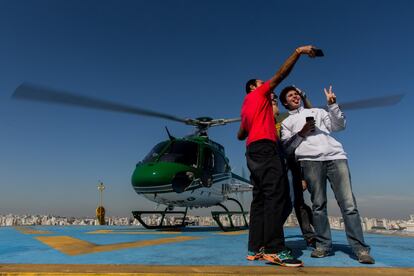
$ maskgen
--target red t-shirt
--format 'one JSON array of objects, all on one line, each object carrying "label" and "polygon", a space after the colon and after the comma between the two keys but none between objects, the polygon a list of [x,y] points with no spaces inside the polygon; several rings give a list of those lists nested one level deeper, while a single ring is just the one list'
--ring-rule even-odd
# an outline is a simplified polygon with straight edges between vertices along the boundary
[{"label": "red t-shirt", "polygon": [[270,140],[276,142],[277,136],[275,129],[275,123],[270,96],[270,88],[269,81],[264,83],[264,84],[247,94],[242,105],[241,114],[241,126],[248,134],[246,146],[253,142],[264,139]]}]

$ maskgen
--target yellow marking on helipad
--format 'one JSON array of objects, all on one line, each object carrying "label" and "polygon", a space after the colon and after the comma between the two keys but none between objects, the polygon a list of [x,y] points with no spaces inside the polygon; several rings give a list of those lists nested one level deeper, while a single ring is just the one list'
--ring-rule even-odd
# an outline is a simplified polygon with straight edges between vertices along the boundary
[{"label": "yellow marking on helipad", "polygon": [[223,235],[238,235],[247,234],[248,232],[248,230],[241,230],[240,231],[236,231],[224,232],[220,232],[216,234]]},{"label": "yellow marking on helipad", "polygon": [[43,230],[37,230],[29,227],[25,227],[17,226],[19,227],[14,227],[15,229],[24,234],[51,234],[54,232]]},{"label": "yellow marking on helipad", "polygon": [[72,275],[92,275],[96,276],[101,275],[121,275],[125,276],[130,275],[173,276],[177,275],[184,276],[202,275],[215,276],[244,275],[327,275],[345,275],[349,276],[354,275],[358,276],[362,275],[366,276],[383,275],[414,275],[414,268],[353,267],[312,267],[292,268],[269,266],[183,266],[131,265],[116,265],[106,264],[102,265],[90,264],[79,265],[57,264],[0,264],[0,275],[26,275],[63,275],[67,276]]},{"label": "yellow marking on helipad", "polygon": [[78,239],[72,237],[66,236],[39,236],[41,237],[36,237],[36,239],[57,250],[65,254],[72,256],[84,254],[88,254],[102,252],[118,250],[130,248],[142,247],[149,246],[172,243],[201,239],[203,237],[185,236],[164,238],[151,240],[147,240],[131,242],[126,242],[113,244],[99,245]]},{"label": "yellow marking on helipad", "polygon": [[180,231],[126,231],[108,230],[98,230],[94,231],[85,233],[88,234],[135,234],[150,235],[167,234],[174,235],[183,233]]}]

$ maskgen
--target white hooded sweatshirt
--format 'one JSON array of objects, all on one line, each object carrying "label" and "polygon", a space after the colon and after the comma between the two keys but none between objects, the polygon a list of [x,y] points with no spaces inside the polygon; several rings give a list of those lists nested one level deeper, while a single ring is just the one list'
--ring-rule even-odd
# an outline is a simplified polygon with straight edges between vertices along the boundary
[{"label": "white hooded sweatshirt", "polygon": [[[288,154],[295,153],[297,160],[301,161],[305,160],[316,161],[322,161],[343,159],[347,159],[346,154],[341,144],[330,135],[330,132],[335,131],[339,131],[345,129],[346,120],[344,115],[337,104],[328,105],[328,113],[325,109],[316,108],[306,109],[302,107],[295,110],[289,111],[289,116],[282,122],[281,131],[281,139],[284,147]],[[315,131],[303,138],[297,134],[302,129],[306,122],[306,117],[314,117],[315,121]]]}]

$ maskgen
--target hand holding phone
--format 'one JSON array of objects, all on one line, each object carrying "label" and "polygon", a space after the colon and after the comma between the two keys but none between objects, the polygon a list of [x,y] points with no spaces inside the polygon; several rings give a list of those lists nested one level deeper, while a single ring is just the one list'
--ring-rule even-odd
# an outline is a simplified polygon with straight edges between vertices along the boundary
[{"label": "hand holding phone", "polygon": [[321,49],[317,48],[312,48],[313,52],[314,52],[314,56],[317,57],[323,57],[324,55],[323,51]]},{"label": "hand holding phone", "polygon": [[314,121],[314,117],[313,116],[309,116],[307,117],[306,118],[306,122],[313,121]]},{"label": "hand holding phone", "polygon": [[305,137],[309,135],[309,133],[314,132],[315,128],[315,122],[314,117],[310,116],[308,117],[306,117],[306,122],[302,129],[298,132],[298,135],[302,137]]},{"label": "hand holding phone", "polygon": [[310,116],[306,117],[306,122],[309,126],[310,128],[310,132],[314,132],[315,130],[315,121],[313,116]]}]

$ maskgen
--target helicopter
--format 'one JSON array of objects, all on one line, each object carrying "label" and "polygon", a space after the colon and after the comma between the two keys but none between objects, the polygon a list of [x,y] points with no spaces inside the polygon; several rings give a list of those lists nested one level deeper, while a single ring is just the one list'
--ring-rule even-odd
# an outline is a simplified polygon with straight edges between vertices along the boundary
[{"label": "helicopter", "polygon": [[[29,83],[23,83],[14,90],[12,98],[16,99],[36,101],[67,105],[147,116],[155,117],[186,124],[195,128],[194,134],[179,138],[172,136],[166,127],[168,139],[157,143],[145,157],[137,163],[131,178],[131,184],[136,193],[155,203],[166,206],[164,210],[158,211],[132,211],[133,216],[147,229],[172,229],[185,227],[189,223],[187,219],[187,212],[189,208],[200,208],[218,206],[225,211],[211,211],[211,215],[222,231],[230,231],[248,229],[247,213],[242,205],[233,195],[250,191],[252,187],[249,180],[232,172],[229,161],[225,154],[225,150],[223,146],[209,138],[208,131],[209,127],[221,126],[231,123],[240,122],[241,118],[221,119],[215,119],[208,117],[199,117],[194,119],[177,117],[172,115],[132,106],[75,94]],[[347,110],[386,106],[396,104],[402,99],[403,94],[380,97],[341,104],[341,109]],[[232,201],[239,207],[239,211],[230,211],[224,202]],[[147,223],[143,217],[150,215],[160,216],[156,223]],[[172,224],[166,224],[167,215],[182,215]],[[232,221],[235,215],[242,217],[241,224],[237,225]],[[286,117],[288,113],[282,113],[276,118],[279,122]],[[184,211],[174,211],[174,208],[184,207]],[[227,218],[227,223],[223,223],[222,217]]]},{"label": "helicopter", "polygon": [[[240,118],[224,119],[215,119],[208,117],[201,117],[193,119],[186,119],[167,114],[93,98],[87,97],[28,83],[24,83],[16,88],[11,98],[62,104],[148,116],[161,118],[186,124],[195,128],[194,134],[179,138],[173,137],[166,127],[168,139],[157,143],[153,148],[136,166],[131,178],[132,186],[136,193],[155,203],[165,205],[165,209],[161,211],[132,211],[133,216],[147,229],[171,229],[185,227],[189,222],[187,218],[187,212],[189,208],[196,208],[216,206],[221,207],[225,211],[212,211],[212,217],[223,231],[248,229],[247,214],[239,200],[231,196],[237,193],[252,191],[252,187],[249,180],[232,172],[230,165],[223,146],[209,138],[207,132],[210,127],[220,126],[241,121]],[[231,211],[222,203],[226,201],[232,201],[239,207],[239,211]],[[148,215],[158,215],[158,223],[150,224],[143,217]],[[169,215],[182,216],[171,224],[167,224],[165,219]],[[233,221],[233,215],[242,216],[242,225],[236,225]],[[183,207],[185,211],[174,211],[178,207]],[[224,224],[221,219],[224,216],[228,223]]]}]

